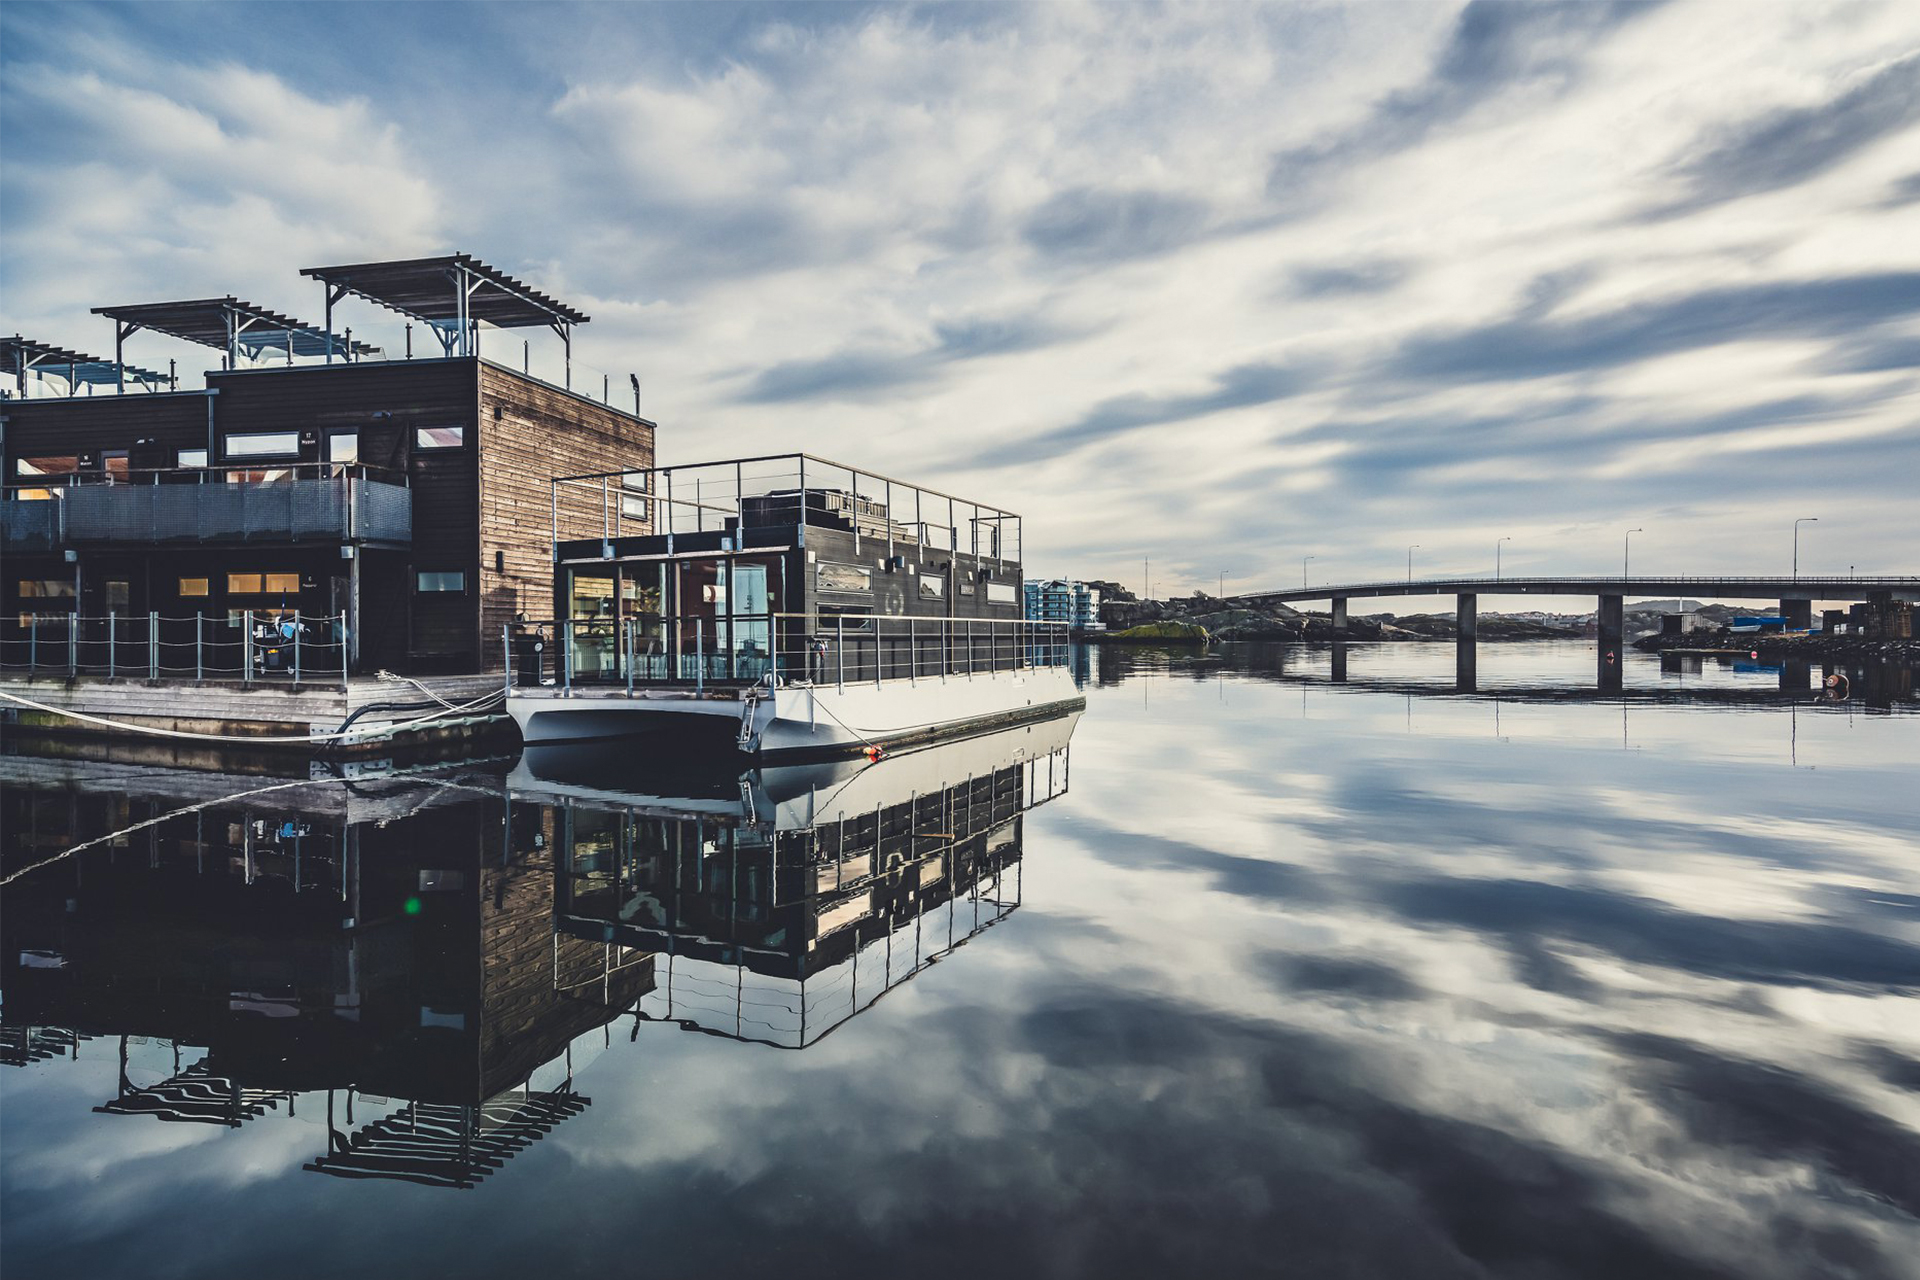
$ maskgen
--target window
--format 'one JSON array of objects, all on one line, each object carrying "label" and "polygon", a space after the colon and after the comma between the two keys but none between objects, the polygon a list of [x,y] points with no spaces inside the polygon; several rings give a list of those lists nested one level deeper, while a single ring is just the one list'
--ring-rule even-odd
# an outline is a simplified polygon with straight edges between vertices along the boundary
[{"label": "window", "polygon": [[299,573],[265,573],[264,578],[264,590],[268,593],[297,593],[300,588]]},{"label": "window", "polygon": [[329,435],[326,439],[326,461],[334,463],[357,463],[359,459],[359,436],[357,432],[340,432]]},{"label": "window", "polygon": [[271,432],[228,435],[224,443],[225,457],[229,459],[283,456],[297,456],[299,451],[298,434],[294,432]]},{"label": "window", "polygon": [[101,466],[111,483],[125,483],[130,479],[129,466],[129,450],[112,450],[103,452]]},{"label": "window", "polygon": [[296,572],[268,572],[264,573],[231,573],[227,575],[227,593],[232,594],[294,594],[300,590],[300,575]]},{"label": "window", "polygon": [[227,575],[227,593],[232,594],[259,594],[262,590],[262,575],[257,573],[237,573]]},{"label": "window", "polygon": [[415,432],[415,448],[421,450],[461,448],[464,443],[464,427],[458,426],[417,428]]},{"label": "window", "polygon": [[15,470],[17,477],[64,476],[78,471],[78,456],[59,456],[22,457],[16,460]]},{"label": "window", "polygon": [[210,593],[210,579],[202,577],[196,578],[189,578],[183,577],[178,580],[178,594],[182,597],[207,597]]},{"label": "window", "polygon": [[17,581],[17,594],[22,598],[49,599],[60,598],[71,599],[74,595],[74,583],[70,580],[55,579],[43,580],[23,580]]},{"label": "window", "polygon": [[207,450],[203,448],[188,448],[178,450],[176,456],[176,464],[181,467],[205,467],[209,465],[209,455]]},{"label": "window", "polygon": [[465,574],[461,571],[418,571],[416,575],[417,590],[422,593],[455,592],[465,592]]},{"label": "window", "polygon": [[923,574],[919,578],[919,598],[935,600],[944,598],[944,592],[945,582],[944,578]]}]

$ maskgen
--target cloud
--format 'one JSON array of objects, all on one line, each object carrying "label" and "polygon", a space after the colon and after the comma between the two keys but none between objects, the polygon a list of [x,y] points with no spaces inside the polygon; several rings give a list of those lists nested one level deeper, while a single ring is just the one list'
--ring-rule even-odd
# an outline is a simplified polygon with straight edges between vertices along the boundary
[{"label": "cloud", "polygon": [[1597,369],[1671,355],[1728,342],[1850,335],[1869,325],[1920,315],[1920,271],[1893,271],[1829,278],[1724,286],[1560,320],[1542,319],[1529,315],[1461,331],[1416,336],[1402,346],[1387,365],[1390,373],[1414,379],[1484,381],[1531,378]]},{"label": "cloud", "polygon": [[1920,121],[1920,52],[1888,63],[1832,99],[1811,106],[1781,109],[1719,129],[1690,143],[1674,175],[1683,192],[1673,200],[1646,211],[1645,218],[1670,218],[1733,200],[1800,184],[1850,160],[1856,153]]}]

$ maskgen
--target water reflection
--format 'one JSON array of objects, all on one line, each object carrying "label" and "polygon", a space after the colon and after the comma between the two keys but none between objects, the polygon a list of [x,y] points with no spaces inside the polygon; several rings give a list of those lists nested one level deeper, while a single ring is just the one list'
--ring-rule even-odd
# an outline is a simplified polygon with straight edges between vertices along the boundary
[{"label": "water reflection", "polygon": [[649,1021],[799,1050],[810,1045],[1018,909],[1024,813],[1066,791],[1073,716],[996,735],[862,763],[752,770],[543,748],[508,774],[504,765],[273,782],[135,766],[82,766],[25,757],[0,758],[0,821],[6,829],[0,1060],[13,1067],[117,1054],[116,1088],[94,1112],[236,1129],[270,1115],[323,1114],[325,1144],[302,1167],[321,1174],[471,1189],[591,1103],[574,1076],[627,1016],[633,1039]]},{"label": "water reflection", "polygon": [[[1066,758],[1040,728],[973,762],[901,755],[870,769],[744,775],[558,754],[403,778],[222,780],[96,765],[8,762],[5,870],[44,863],[0,891],[9,1061],[0,1074],[6,1275],[180,1276],[626,1273],[639,1257],[660,1274],[1127,1276],[1916,1277],[1920,1249],[1920,811],[1909,801],[1920,753],[1913,715],[1779,691],[1779,673],[1626,659],[1620,696],[1595,697],[1591,645],[1484,646],[1474,696],[1455,694],[1453,645],[1353,651],[1347,686],[1329,684],[1326,649],[1234,667],[1213,656],[1092,653],[1100,676]],[[95,1111],[173,1081],[159,1106],[225,1117],[211,1124]],[[393,1181],[424,1166],[472,1195]],[[332,1012],[356,991],[360,1021]]]}]

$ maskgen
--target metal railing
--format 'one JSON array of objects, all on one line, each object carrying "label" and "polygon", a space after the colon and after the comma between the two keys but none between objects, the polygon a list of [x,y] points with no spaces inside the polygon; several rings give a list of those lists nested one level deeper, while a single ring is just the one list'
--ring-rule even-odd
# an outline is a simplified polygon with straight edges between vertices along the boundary
[{"label": "metal railing", "polygon": [[809,684],[837,687],[969,678],[1003,672],[1068,666],[1072,649],[1067,625],[1012,619],[816,616],[784,613],[674,621],[648,618],[548,620],[503,627],[501,637],[509,687],[553,687],[564,693],[578,687],[723,686]]},{"label": "metal railing", "polygon": [[158,683],[211,680],[302,685],[347,685],[350,655],[345,615],[300,615],[274,608],[187,616],[163,616],[157,613],[86,616],[69,613],[16,614],[0,622],[0,671],[69,679],[84,675]]},{"label": "metal railing", "polygon": [[0,488],[7,548],[27,550],[77,543],[248,541],[290,541],[308,538],[410,542],[412,498],[404,473],[357,464],[281,463],[243,467],[134,469],[125,473],[73,472]]},{"label": "metal railing", "polygon": [[661,534],[689,550],[718,549],[722,539],[744,529],[807,525],[839,528],[854,534],[856,547],[885,548],[888,555],[922,549],[961,553],[1011,564],[1021,561],[1021,519],[1017,514],[908,482],[804,454],[783,454],[674,466],[557,477],[552,482],[552,535],[554,543]]}]

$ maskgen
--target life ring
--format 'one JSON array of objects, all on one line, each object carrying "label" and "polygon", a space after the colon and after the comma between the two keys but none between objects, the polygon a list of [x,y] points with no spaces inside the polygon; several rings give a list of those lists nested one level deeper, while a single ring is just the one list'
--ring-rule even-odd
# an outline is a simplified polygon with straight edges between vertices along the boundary
[{"label": "life ring", "polygon": [[904,612],[904,592],[899,586],[892,586],[887,589],[883,601],[884,612],[889,616],[901,616]]}]

